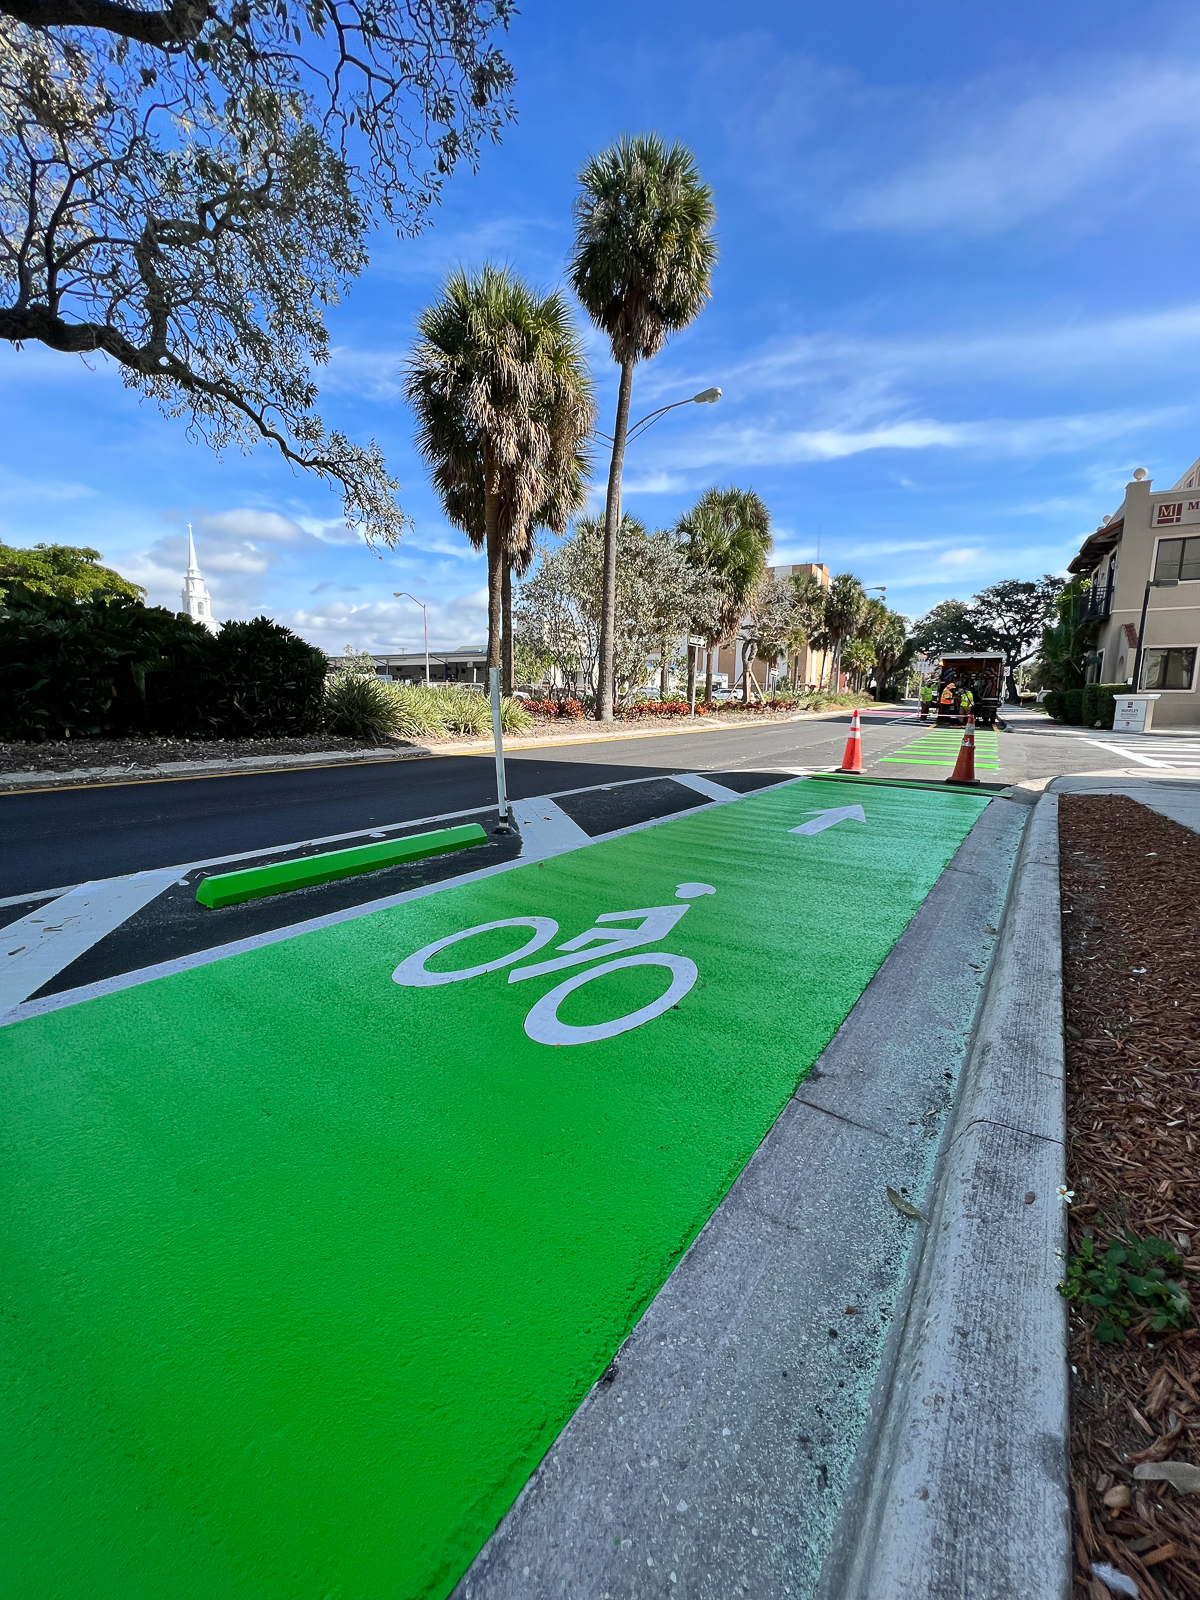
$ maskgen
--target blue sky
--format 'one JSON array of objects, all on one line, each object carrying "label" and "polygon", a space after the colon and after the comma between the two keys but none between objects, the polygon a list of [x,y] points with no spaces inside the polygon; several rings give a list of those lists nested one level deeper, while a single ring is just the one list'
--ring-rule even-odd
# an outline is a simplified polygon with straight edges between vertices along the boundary
[{"label": "blue sky", "polygon": [[[773,512],[778,561],[821,560],[888,588],[888,601],[911,616],[999,579],[1060,570],[1139,464],[1168,486],[1200,455],[1200,56],[1200,17],[1185,5],[1007,1],[1003,6],[845,0],[836,7],[761,4],[743,14],[717,3],[568,5],[526,0],[508,43],[518,75],[519,120],[475,176],[460,174],[417,242],[378,237],[369,271],[330,320],[336,354],[321,378],[324,421],[383,446],[414,526],[395,552],[372,553],[342,524],[337,496],[294,472],[268,449],[219,461],[104,368],[35,348],[0,347],[0,539],[90,543],[159,602],[177,606],[190,519],[218,617],[271,614],[329,650],[418,648],[421,613],[391,593],[406,588],[429,602],[432,645],[450,647],[484,638],[483,562],[443,520],[416,453],[397,375],[418,313],[449,265],[504,261],[546,288],[562,278],[575,174],[586,156],[622,132],[652,129],[690,143],[717,199],[721,256],[710,306],[635,378],[634,415],[714,383],[725,391],[718,407],[684,407],[656,426],[627,458],[625,507],[663,527],[712,482],[757,488]],[[588,330],[604,428],[610,429],[616,381],[605,341]]]}]

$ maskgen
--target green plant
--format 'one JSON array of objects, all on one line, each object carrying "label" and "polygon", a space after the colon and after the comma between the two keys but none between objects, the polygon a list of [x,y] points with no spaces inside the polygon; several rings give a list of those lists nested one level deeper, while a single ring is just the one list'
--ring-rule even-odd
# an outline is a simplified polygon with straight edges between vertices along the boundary
[{"label": "green plant", "polygon": [[1156,1236],[1141,1240],[1127,1228],[1098,1255],[1094,1239],[1085,1237],[1079,1251],[1068,1259],[1066,1279],[1058,1287],[1063,1297],[1089,1306],[1102,1313],[1093,1329],[1100,1343],[1122,1342],[1131,1323],[1147,1318],[1146,1327],[1153,1332],[1184,1328],[1192,1319],[1193,1314],[1189,1293],[1180,1283],[1166,1274],[1180,1270],[1183,1261],[1168,1242]]},{"label": "green plant", "polygon": [[608,335],[620,378],[606,499],[596,702],[597,720],[613,719],[618,541],[621,516],[621,486],[635,363],[655,357],[669,335],[691,324],[710,296],[711,273],[716,260],[715,207],[711,189],[703,183],[690,150],[678,143],[669,147],[655,134],[625,137],[584,164],[574,208],[576,231],[569,271],[571,284],[591,320]]},{"label": "green plant", "polygon": [[521,701],[511,697],[504,697],[501,702],[501,719],[502,729],[505,734],[525,733],[534,726],[534,719]]},{"label": "green plant", "polygon": [[248,622],[226,621],[214,641],[212,665],[216,688],[208,713],[221,737],[282,737],[308,734],[318,727],[322,714],[327,663],[325,654],[282,625],[262,616]]},{"label": "green plant", "polygon": [[369,677],[354,671],[336,673],[326,681],[323,717],[325,727],[332,733],[348,737],[378,741],[393,735],[398,729],[400,718],[399,709],[388,687],[373,676]]}]

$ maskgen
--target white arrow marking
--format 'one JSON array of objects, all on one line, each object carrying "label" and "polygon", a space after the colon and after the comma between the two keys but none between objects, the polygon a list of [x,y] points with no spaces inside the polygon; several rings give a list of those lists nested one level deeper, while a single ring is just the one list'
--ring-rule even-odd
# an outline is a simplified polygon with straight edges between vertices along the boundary
[{"label": "white arrow marking", "polygon": [[829,809],[813,813],[813,820],[788,831],[792,833],[804,835],[814,835],[843,821],[852,820],[865,823],[865,814],[862,805],[856,805]]}]

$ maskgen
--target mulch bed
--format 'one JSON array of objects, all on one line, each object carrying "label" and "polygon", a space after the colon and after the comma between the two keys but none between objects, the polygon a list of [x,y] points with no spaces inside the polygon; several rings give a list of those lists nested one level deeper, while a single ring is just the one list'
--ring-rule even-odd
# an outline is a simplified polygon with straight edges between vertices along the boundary
[{"label": "mulch bed", "polygon": [[[1122,796],[1064,795],[1059,799],[1068,1136],[1067,1181],[1076,1194],[1070,1215],[1070,1250],[1076,1253],[1087,1235],[1101,1245],[1127,1227],[1140,1237],[1165,1237],[1185,1259],[1180,1278],[1200,1307],[1200,993],[1196,955],[1200,945],[1200,836]],[[1110,1590],[1090,1569],[1099,1562],[1133,1579],[1149,1600],[1200,1600],[1200,1494],[1180,1494],[1164,1482],[1134,1479],[1137,1464],[1171,1460],[1200,1465],[1200,1329],[1155,1334],[1136,1322],[1123,1343],[1103,1344],[1094,1337],[1095,1314],[1071,1304],[1071,1448],[1076,1600],[1110,1600]]]},{"label": "mulch bed", "polygon": [[[125,767],[130,770],[147,769],[166,762],[233,759],[243,757],[301,754],[356,750],[379,747],[379,741],[358,740],[327,735],[272,739],[214,740],[157,738],[118,740],[74,740],[39,743],[0,743],[0,773],[28,772],[58,773],[90,768]],[[405,741],[385,741],[400,746]]]}]

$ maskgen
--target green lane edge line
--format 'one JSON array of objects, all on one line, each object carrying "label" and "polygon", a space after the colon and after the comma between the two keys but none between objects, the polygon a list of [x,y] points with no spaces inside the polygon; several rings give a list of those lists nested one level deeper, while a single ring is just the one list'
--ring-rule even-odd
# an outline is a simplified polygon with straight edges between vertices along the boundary
[{"label": "green lane edge line", "polygon": [[295,889],[313,886],[406,861],[413,861],[487,842],[487,833],[479,824],[467,824],[383,842],[204,878],[197,887],[196,900],[211,910]]},{"label": "green lane edge line", "polygon": [[[854,784],[862,784],[903,789],[920,789],[930,792],[946,793],[949,789],[947,780],[916,778],[907,779],[897,775],[886,775],[846,774],[832,772],[820,774],[822,782],[828,780]],[[987,795],[1004,794],[1010,790],[1011,784],[982,782],[977,787]]]}]

